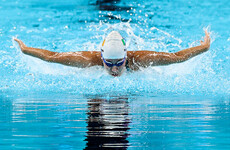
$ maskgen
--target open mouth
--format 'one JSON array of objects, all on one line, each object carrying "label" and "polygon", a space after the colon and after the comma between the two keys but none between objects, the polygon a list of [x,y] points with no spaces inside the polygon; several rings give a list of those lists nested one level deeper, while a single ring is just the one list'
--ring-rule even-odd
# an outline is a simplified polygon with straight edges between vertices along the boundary
[{"label": "open mouth", "polygon": [[111,73],[112,76],[118,76],[118,74],[116,73]]}]

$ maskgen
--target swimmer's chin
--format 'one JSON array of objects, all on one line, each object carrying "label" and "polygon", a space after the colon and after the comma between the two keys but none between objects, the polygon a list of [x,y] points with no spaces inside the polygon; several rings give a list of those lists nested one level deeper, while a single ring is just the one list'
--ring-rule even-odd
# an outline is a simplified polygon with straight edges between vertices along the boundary
[{"label": "swimmer's chin", "polygon": [[122,75],[124,71],[123,69],[123,71],[115,73],[116,72],[108,72],[111,76],[116,77],[118,77]]}]

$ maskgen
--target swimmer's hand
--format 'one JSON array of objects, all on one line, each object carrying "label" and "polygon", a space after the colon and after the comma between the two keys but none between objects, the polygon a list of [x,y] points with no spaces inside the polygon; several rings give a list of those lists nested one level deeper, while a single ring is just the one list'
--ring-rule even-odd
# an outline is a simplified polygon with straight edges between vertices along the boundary
[{"label": "swimmer's hand", "polygon": [[201,40],[200,42],[202,47],[203,46],[204,46],[208,48],[210,47],[210,40],[211,42],[210,36],[210,32],[209,34],[207,30],[205,30],[205,34],[204,41]]},{"label": "swimmer's hand", "polygon": [[27,46],[20,40],[16,38],[13,39],[17,42],[18,42],[19,45],[22,51],[24,51],[24,50]]}]

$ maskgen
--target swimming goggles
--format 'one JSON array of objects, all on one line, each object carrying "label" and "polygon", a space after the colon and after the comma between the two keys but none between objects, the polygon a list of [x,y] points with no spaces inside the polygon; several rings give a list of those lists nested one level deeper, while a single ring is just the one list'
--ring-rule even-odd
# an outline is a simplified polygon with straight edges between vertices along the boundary
[{"label": "swimming goggles", "polygon": [[103,57],[102,55],[103,62],[109,67],[111,67],[115,66],[119,67],[124,64],[125,60],[125,57],[121,60],[117,62],[114,64],[111,62],[106,61]]}]

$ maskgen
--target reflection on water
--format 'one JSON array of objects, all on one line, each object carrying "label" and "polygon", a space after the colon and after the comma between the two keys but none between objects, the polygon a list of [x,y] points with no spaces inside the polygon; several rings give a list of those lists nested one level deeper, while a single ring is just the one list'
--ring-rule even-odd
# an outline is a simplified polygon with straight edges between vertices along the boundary
[{"label": "reflection on water", "polygon": [[53,94],[43,96],[46,98],[13,98],[0,96],[0,150],[5,149],[94,149],[186,149],[230,149],[230,98],[215,98],[180,97],[169,98],[161,97],[145,97],[139,96],[124,98],[105,99],[92,96],[89,98],[68,95],[62,96]]},{"label": "reflection on water", "polygon": [[130,120],[128,116],[129,112],[129,109],[128,100],[124,98],[119,98],[117,99],[112,99],[108,100],[104,99],[92,99],[88,101],[88,108],[87,129],[88,129],[86,137],[87,145],[88,146],[84,149],[96,149],[100,148],[109,149],[127,149],[128,145],[128,139],[127,141],[129,127],[128,126],[130,122]]}]

